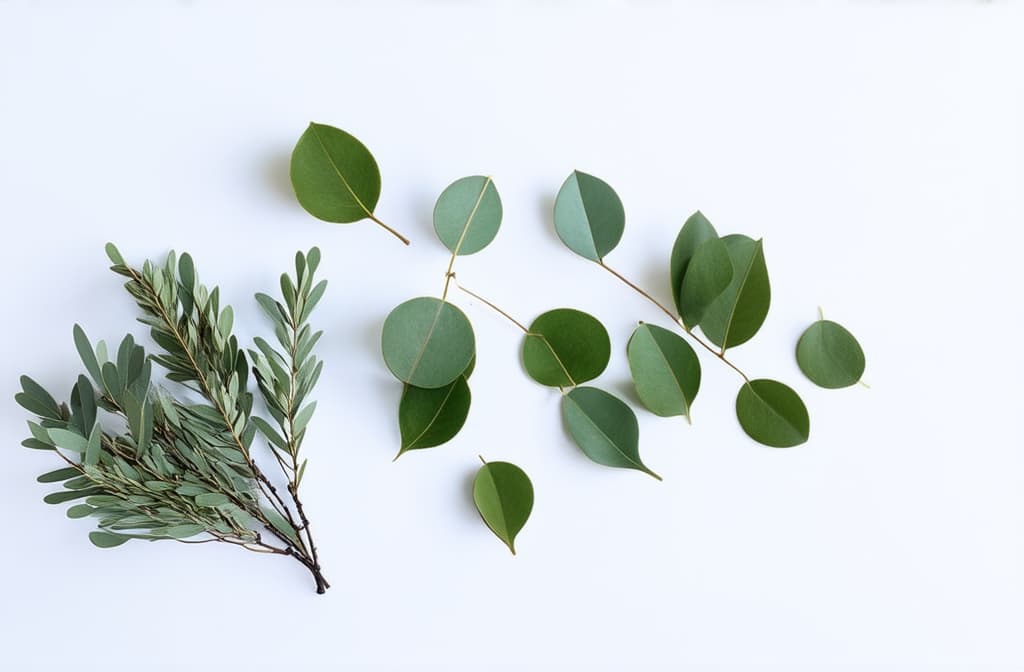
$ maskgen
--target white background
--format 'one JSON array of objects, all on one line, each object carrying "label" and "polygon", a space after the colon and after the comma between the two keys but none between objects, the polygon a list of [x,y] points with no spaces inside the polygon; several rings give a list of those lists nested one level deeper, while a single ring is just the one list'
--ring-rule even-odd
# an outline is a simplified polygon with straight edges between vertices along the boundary
[{"label": "white background", "polygon": [[[4,455],[0,478],[0,664],[7,669],[244,669],[413,668],[612,669],[868,668],[1024,669],[1024,484],[1020,250],[1024,220],[1024,2],[276,3],[0,3],[0,224],[4,233],[0,393],[11,400],[22,372],[64,394],[79,371],[70,326],[79,321],[94,339],[145,334],[101,249],[112,239],[133,263],[186,248],[234,305],[244,341],[266,329],[251,293],[273,290],[295,249],[321,245],[330,289],[314,321],[328,332],[320,351],[327,364],[309,440],[305,496],[332,589],[319,598],[299,564],[227,547],[134,543],[106,552],[89,545],[90,520],[68,521],[33,477],[56,466],[51,455],[20,449],[26,415],[10,401],[0,405]],[[597,383],[632,400],[623,346],[637,320],[664,323],[661,314],[596,266],[570,254],[553,235],[549,209],[559,184],[574,167],[605,177],[625,200],[628,229],[607,262],[669,302],[666,259],[684,217],[700,207],[721,231],[763,236],[773,284],[773,308],[757,339],[735,350],[734,359],[754,375],[781,378],[801,392],[812,414],[811,441],[793,450],[768,449],[745,438],[732,413],[739,377],[708,359],[692,425],[639,411],[642,456],[666,481],[593,465],[572,445],[560,422],[558,393],[531,382],[519,368],[517,330],[478,303],[455,293],[476,328],[479,355],[471,417],[455,442],[391,462],[398,443],[396,411],[400,390],[379,356],[379,329],[386,312],[406,298],[440,293],[447,255],[430,228],[433,199],[450,181],[467,174],[493,174],[506,207],[503,228],[492,247],[455,265],[460,280],[526,322],[548,308],[571,305],[599,315],[613,336],[613,362]],[[313,219],[296,205],[286,176],[289,151],[310,119],[356,133],[376,154],[384,179],[378,215],[414,240],[408,249],[370,222],[338,227]],[[520,463],[535,481],[536,507],[513,556],[479,522],[468,494],[478,455]],[[819,306],[858,335],[867,353],[869,389],[819,390],[800,375],[792,349]]]}]

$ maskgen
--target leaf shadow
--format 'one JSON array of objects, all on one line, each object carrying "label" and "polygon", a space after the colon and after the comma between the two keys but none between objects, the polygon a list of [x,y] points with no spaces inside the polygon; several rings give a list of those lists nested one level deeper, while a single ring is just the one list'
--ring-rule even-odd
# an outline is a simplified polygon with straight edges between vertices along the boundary
[{"label": "leaf shadow", "polygon": [[261,168],[261,179],[270,192],[275,193],[278,197],[291,203],[295,201],[295,195],[290,176],[290,153],[284,152],[276,152],[263,161]]},{"label": "leaf shadow", "polygon": [[636,392],[635,386],[633,385],[632,381],[624,379],[618,379],[611,383],[606,383],[607,390],[629,404],[635,411],[645,412],[646,410]]},{"label": "leaf shadow", "polygon": [[414,210],[413,219],[418,230],[422,230],[423,234],[432,238],[436,238],[433,220],[433,211],[435,202],[435,198],[427,192],[423,191],[410,199]]},{"label": "leaf shadow", "polygon": [[467,522],[482,523],[479,513],[476,508],[476,504],[473,495],[473,484],[479,469],[475,468],[465,472],[461,481],[461,487],[459,488],[460,498],[460,511],[465,511],[465,518]]},{"label": "leaf shadow", "polygon": [[564,244],[558,236],[554,225],[553,214],[556,197],[554,194],[547,193],[538,198],[537,205],[537,210],[538,218],[542,223],[546,234],[561,247]]}]

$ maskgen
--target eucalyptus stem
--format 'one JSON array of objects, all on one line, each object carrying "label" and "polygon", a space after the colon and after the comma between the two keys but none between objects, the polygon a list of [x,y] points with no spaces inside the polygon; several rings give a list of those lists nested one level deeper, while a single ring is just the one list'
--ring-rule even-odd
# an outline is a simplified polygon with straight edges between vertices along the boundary
[{"label": "eucalyptus stem", "polygon": [[371,213],[368,213],[368,218],[396,237],[406,245],[410,245],[410,240],[393,228],[386,224]]}]

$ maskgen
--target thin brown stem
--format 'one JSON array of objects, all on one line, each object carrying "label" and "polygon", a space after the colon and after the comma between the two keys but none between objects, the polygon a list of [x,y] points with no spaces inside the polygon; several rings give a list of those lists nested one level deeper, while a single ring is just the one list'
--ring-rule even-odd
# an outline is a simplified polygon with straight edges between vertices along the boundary
[{"label": "thin brown stem", "polygon": [[511,322],[526,334],[530,334],[529,329],[506,312],[493,303],[474,292],[457,283],[458,288],[465,293],[480,301],[504,317]]},{"label": "thin brown stem", "polygon": [[406,245],[410,245],[410,240],[394,229],[383,222],[371,213],[367,215],[369,219],[377,224],[396,237]]}]

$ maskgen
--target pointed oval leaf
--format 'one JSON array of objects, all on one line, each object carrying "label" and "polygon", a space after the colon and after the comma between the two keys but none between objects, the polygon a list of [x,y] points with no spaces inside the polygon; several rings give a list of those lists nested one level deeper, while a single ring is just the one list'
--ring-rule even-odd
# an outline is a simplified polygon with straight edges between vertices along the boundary
[{"label": "pointed oval leaf", "polygon": [[212,492],[210,493],[204,493],[196,496],[194,501],[197,506],[202,507],[212,508],[224,506],[230,503],[230,499],[225,495],[221,493]]},{"label": "pointed oval leaf", "polygon": [[563,184],[558,193],[554,208],[554,221],[557,234],[566,246],[577,254],[593,261],[599,262],[616,247],[623,233],[625,221],[623,205],[615,191],[603,180],[579,171],[574,171]]},{"label": "pointed oval leaf", "polygon": [[792,447],[806,442],[809,436],[809,417],[806,407],[796,392],[781,382],[768,379],[756,379],[744,384],[737,395],[736,404],[737,417],[743,429],[751,438],[765,445],[780,448]]},{"label": "pointed oval leaf", "polygon": [[291,156],[290,177],[298,202],[313,216],[326,221],[338,223],[356,222],[372,215],[380,196],[381,178],[376,161],[367,148],[357,139],[343,130],[327,125],[311,123],[300,138]]},{"label": "pointed oval leaf", "polygon": [[718,237],[717,232],[701,211],[697,211],[686,220],[677,237],[672,250],[670,260],[670,281],[673,298],[677,311],[682,312],[680,298],[682,282],[689,263],[697,248],[705,241]]},{"label": "pointed oval leaf", "polygon": [[745,343],[756,334],[767,315],[770,303],[770,287],[761,240],[756,241],[744,235],[735,234],[722,238],[730,257],[733,269],[731,282],[722,294],[705,310],[700,323],[700,327],[710,341],[724,349]]},{"label": "pointed oval leaf", "polygon": [[687,328],[692,328],[699,324],[709,306],[714,303],[730,285],[733,275],[732,261],[725,243],[721,239],[713,238],[702,243],[697,249],[687,267],[682,283],[679,301],[681,317]]},{"label": "pointed oval leaf", "polygon": [[696,354],[691,346],[677,334],[658,326],[641,323],[633,333],[627,345],[627,356],[633,381],[641,401],[651,412],[663,417],[682,415],[689,417],[691,406],[699,389],[701,377],[701,367]]},{"label": "pointed oval leaf", "polygon": [[389,314],[384,323],[382,333],[382,350],[385,363],[393,374],[403,382],[423,388],[438,388],[450,384],[466,370],[475,354],[475,338],[470,322],[461,310],[449,303],[433,297],[420,297],[402,303]]},{"label": "pointed oval leaf", "polygon": [[532,484],[525,472],[516,465],[506,462],[486,462],[478,471],[473,483],[473,498],[481,517],[494,534],[506,544],[514,556],[515,552],[514,542],[517,535],[523,528],[531,513],[534,501],[534,493]]},{"label": "pointed oval leaf", "polygon": [[471,401],[471,394],[465,375],[460,375],[455,381],[441,388],[428,389],[405,385],[399,408],[399,425],[401,437],[400,455],[410,450],[439,446],[454,438],[461,429],[467,418]]},{"label": "pointed oval leaf", "polygon": [[606,466],[639,470],[661,480],[659,476],[643,464],[638,451],[639,431],[636,416],[626,404],[611,394],[593,387],[576,387],[562,398],[563,414],[568,430],[579,447],[593,461]]},{"label": "pointed oval leaf", "polygon": [[100,548],[113,548],[121,545],[131,538],[128,536],[102,531],[93,531],[89,533],[89,540],[96,546]]},{"label": "pointed oval leaf", "polygon": [[827,320],[819,320],[806,329],[798,341],[796,354],[799,367],[812,382],[824,388],[835,389],[846,387],[857,383],[862,377],[865,367],[865,358],[862,348],[854,336],[847,329],[835,322]]},{"label": "pointed oval leaf", "polygon": [[497,235],[502,218],[502,204],[492,178],[483,176],[463,177],[454,182],[443,191],[436,202],[433,214],[434,228],[440,240],[449,250],[458,255],[468,255],[476,253],[488,245]]},{"label": "pointed oval leaf", "polygon": [[607,331],[600,321],[588,314],[574,309],[563,308],[545,312],[532,323],[524,340],[522,352],[523,363],[528,375],[541,384],[558,387],[574,386],[597,377],[605,370],[610,358],[610,340]]},{"label": "pointed oval leaf", "polygon": [[80,476],[82,472],[80,469],[73,467],[66,467],[40,475],[36,480],[40,483],[52,483],[65,481]]}]

